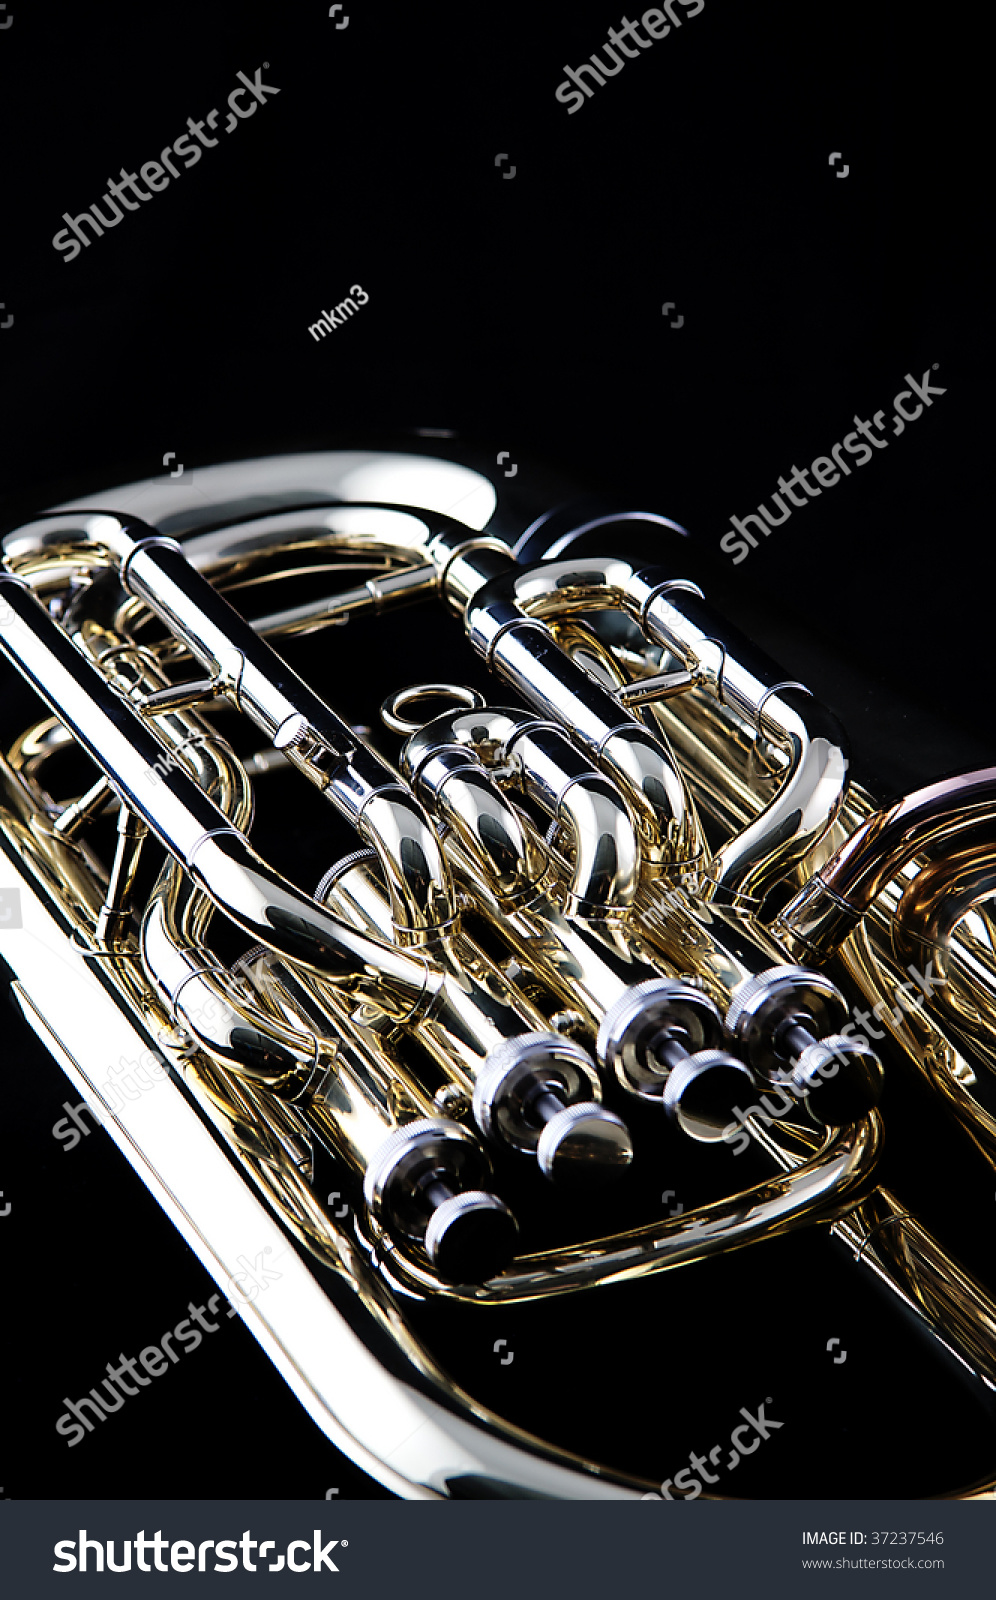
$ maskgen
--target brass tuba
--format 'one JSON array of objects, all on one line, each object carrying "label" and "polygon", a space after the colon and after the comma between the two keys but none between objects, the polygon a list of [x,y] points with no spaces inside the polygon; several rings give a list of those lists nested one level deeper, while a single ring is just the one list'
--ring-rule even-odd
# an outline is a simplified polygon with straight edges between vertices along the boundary
[{"label": "brass tuba", "polygon": [[[29,938],[0,930],[21,1011],[223,1290],[246,1252],[280,1260],[279,1278],[240,1310],[259,1343],[327,1437],[385,1486],[404,1497],[667,1498],[868,1492],[849,1427],[882,1431],[876,1493],[982,1494],[995,1482],[996,1315],[987,1222],[966,1222],[952,1255],[950,1209],[924,1193],[923,1173],[942,1148],[990,1173],[996,1156],[995,768],[957,775],[882,807],[855,781],[837,720],[707,606],[672,523],[653,514],[509,516],[487,474],[436,455],[340,451],[216,465],[186,484],[134,483],[47,513],[6,535],[0,577],[0,648],[36,698],[32,721],[3,731],[0,837]],[[954,1423],[948,1442],[914,1459],[882,1399],[892,1369]],[[851,1320],[875,1330],[847,1372],[813,1284],[853,1298]],[[121,1104],[105,1080],[109,1059],[153,1060],[153,1091]],[[765,1402],[777,1416],[748,1443],[694,1451]]]}]

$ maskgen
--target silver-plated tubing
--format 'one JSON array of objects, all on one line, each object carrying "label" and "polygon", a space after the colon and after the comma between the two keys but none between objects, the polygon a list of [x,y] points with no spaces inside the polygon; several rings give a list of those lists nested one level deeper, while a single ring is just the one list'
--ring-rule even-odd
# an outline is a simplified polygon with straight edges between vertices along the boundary
[{"label": "silver-plated tubing", "polygon": [[[774,668],[724,624],[696,596],[681,591],[661,568],[637,567],[621,558],[576,557],[520,570],[488,591],[535,618],[574,616],[590,609],[623,608],[657,644],[661,644],[756,735],[762,707],[767,736],[783,748],[789,760],[779,790],[762,812],[716,854],[708,870],[709,881],[737,904],[758,904],[770,888],[798,863],[832,824],[846,792],[847,754],[837,721],[813,700],[790,700]],[[492,604],[493,621],[499,623],[506,613]]]},{"label": "silver-plated tubing", "polygon": [[576,736],[592,758],[622,785],[637,815],[646,862],[656,867],[696,859],[701,851],[696,821],[682,779],[666,749],[638,721],[626,715],[614,697],[560,651],[545,625],[529,621],[511,596],[521,569],[506,545],[487,537],[467,538],[466,531],[437,517],[432,519],[435,532],[426,549],[439,568],[441,593],[462,614],[470,640],[490,665],[516,687],[541,715],[558,721]]},{"label": "silver-plated tubing", "polygon": [[318,971],[336,976],[340,981],[367,980],[377,985],[386,1001],[409,1015],[428,987],[428,969],[417,957],[363,936],[334,918],[267,865],[216,804],[166,751],[143,720],[109,687],[103,675],[86,660],[27,587],[16,578],[0,572],[0,648],[111,781],[127,805],[185,867],[220,909],[251,936]]},{"label": "silver-plated tubing", "polygon": [[[355,1036],[318,1037],[271,1014],[248,1008],[260,1026],[247,1028],[246,1003],[240,995],[228,1010],[219,1003],[223,977],[216,972],[195,974],[182,984],[174,1003],[177,1014],[213,1056],[238,1074],[264,1083],[270,1091],[297,1101],[304,1121],[342,1154],[363,1182],[364,1199],[379,1224],[395,1237],[423,1248],[433,1268],[447,1281],[481,1283],[501,1272],[513,1255],[518,1228],[507,1205],[487,1188],[492,1173],[485,1151],[467,1130],[450,1120],[431,1116],[431,1106],[414,1083],[363,1050]],[[421,1113],[421,1118],[399,1125],[397,1106],[404,1104]],[[230,1015],[237,1024],[229,1038],[225,1027]],[[282,1080],[275,1072],[284,1063],[288,1072]]]},{"label": "silver-plated tubing", "polygon": [[[593,1282],[623,1280],[644,1270],[655,1271],[715,1251],[733,1248],[752,1239],[764,1239],[788,1226],[828,1219],[854,1202],[863,1181],[867,1183],[874,1160],[874,1147],[878,1140],[877,1121],[874,1116],[848,1129],[824,1145],[825,1160],[812,1162],[802,1175],[783,1184],[765,1184],[760,1191],[733,1196],[721,1204],[722,1215],[716,1210],[693,1214],[622,1238],[574,1242],[530,1261],[520,1262],[496,1284],[458,1285],[452,1296],[465,1301],[492,1304],[590,1286]],[[347,530],[346,521],[356,508],[346,507],[338,511],[320,508],[315,514],[308,508],[287,515],[285,524],[291,540],[301,539],[297,547],[303,552],[309,541],[318,549],[329,534],[335,541],[342,537],[345,554],[374,549],[383,557],[382,566],[398,560],[402,550],[408,562],[422,560],[421,568],[409,566],[407,573],[385,572],[383,579],[367,580],[331,598],[321,617],[318,603],[283,611],[273,610],[256,624],[282,631],[302,630],[366,609],[376,610],[387,604],[400,603],[407,593],[428,592],[431,587],[445,587],[452,603],[463,609],[485,580],[501,578],[508,567],[508,554],[501,542],[461,530],[461,539],[453,527],[438,526],[432,517],[407,519],[412,524],[407,532],[397,525],[406,519],[386,508],[381,515],[381,537],[366,540],[365,518],[377,513],[368,509],[355,517],[355,534]],[[790,775],[791,763],[797,759],[801,743],[781,736],[776,718],[780,700],[801,717],[810,736],[816,730],[807,704],[799,708],[792,696],[797,693],[755,671],[758,682],[767,685],[754,706],[752,719],[749,705],[737,705],[736,665],[747,660],[731,642],[732,634],[723,633],[691,608],[687,615],[700,627],[702,664],[686,667],[681,671],[660,671],[649,687],[656,696],[662,693],[690,694],[697,702],[693,709],[690,699],[678,704],[677,721],[687,709],[691,726],[705,726],[711,736],[725,729],[734,731],[737,755],[726,764],[728,775],[747,792],[755,774],[748,769],[751,752],[756,750],[763,760],[772,759],[774,775]],[[862,1262],[876,1261],[889,1285],[906,1296],[909,1305],[926,1313],[933,1331],[943,1340],[962,1317],[968,1338],[948,1337],[948,1346],[964,1361],[967,1341],[974,1338],[977,1360],[986,1360],[985,1344],[988,1340],[990,1368],[994,1327],[993,1312],[971,1301],[970,1293],[961,1301],[962,1284],[939,1249],[916,1238],[914,1224],[907,1238],[907,1217],[894,1214],[876,1217],[861,1218],[859,1253]],[[520,903],[540,915],[538,908],[544,891],[557,874],[564,875],[561,862],[543,863],[541,850],[536,847],[530,860],[531,830],[527,822],[516,836],[514,827],[505,825],[505,814],[518,815],[514,806],[488,809],[488,799],[478,773],[452,759],[453,751],[443,752],[437,756],[442,774],[441,784],[455,811],[463,796],[478,807],[480,823],[475,839],[482,846],[491,820],[500,818],[504,831],[496,849],[475,858],[475,865],[483,861],[496,865],[499,855],[503,858],[505,875],[500,885],[501,893]],[[243,586],[265,596],[267,591],[254,571],[257,556],[267,555],[267,570],[280,561],[279,536],[273,533],[281,519],[264,517],[236,529],[230,526],[203,536],[205,547],[212,545],[221,583],[230,583],[234,591]],[[416,1293],[439,1292],[438,1271],[424,1265],[417,1252],[415,1265],[403,1252],[392,1252],[374,1228],[371,1236],[356,1241],[355,1257],[366,1249],[369,1261],[378,1260],[383,1273],[377,1286],[390,1308],[395,1323],[385,1322],[398,1337],[397,1329],[403,1326],[403,1304],[399,1312],[391,1293],[399,1287]],[[311,724],[301,710],[285,718],[272,734],[289,761],[311,766],[312,782],[322,776],[320,751],[316,750],[311,735]],[[246,492],[243,468],[219,469],[217,487],[212,487],[206,502],[210,513],[230,517],[249,507],[251,496]],[[718,927],[726,946],[713,957],[709,978],[723,974],[723,983],[739,964],[750,966],[750,958],[741,961],[742,952],[732,935],[733,924],[708,915],[715,907],[715,899],[712,906],[702,906],[703,915],[695,927],[705,938]],[[764,872],[772,883],[784,866],[784,857],[779,854],[782,842],[773,831],[766,840],[771,847],[771,862],[761,863],[763,870],[760,880],[736,885],[729,876],[715,891],[717,899],[725,892],[735,904],[749,907],[765,893]],[[466,1214],[477,1214],[478,1194],[473,1190],[445,1197],[432,1216],[453,1221],[444,1228],[441,1221],[437,1231],[443,1238]],[[163,516],[175,509],[165,503],[179,492],[179,513],[171,519],[171,530],[196,524],[198,514],[187,492],[168,487],[161,492],[156,514]],[[583,619],[590,593],[571,592],[574,586],[565,575],[563,584],[558,583],[558,594],[549,598],[550,610],[536,620],[556,619],[555,606],[562,603]],[[680,590],[672,580],[650,587],[639,610],[639,622],[650,630],[649,617],[663,603],[670,605]],[[268,472],[278,470],[272,464],[247,464],[257,505],[276,502]],[[57,571],[71,574],[72,562],[70,540],[60,554],[56,549],[57,539],[50,548],[53,563],[40,578],[40,586],[46,593],[58,583]],[[196,996],[198,982],[211,980],[209,971],[191,972],[177,992],[177,998],[184,1003]],[[796,1066],[817,1064],[816,1057],[834,1043],[840,1048],[840,1041],[831,1037],[803,1049]],[[693,1092],[704,1076],[700,1071],[679,1104],[679,1112],[702,1115],[702,1107],[695,1101]],[[539,1142],[555,1143],[549,1131],[560,1121],[566,1127],[574,1118],[558,1111],[546,1124]],[[46,824],[45,802],[31,824],[36,827],[36,837],[48,844],[51,836]],[[346,1068],[339,1076],[329,1078],[329,1124],[333,1099],[343,1094]],[[631,697],[625,691],[615,697],[622,703],[654,705],[636,684]],[[121,608],[128,621],[141,617],[138,601],[128,600]],[[276,1183],[270,1192],[286,1219],[293,1207],[282,1200]],[[300,498],[302,504],[316,495],[315,480],[310,474],[301,480],[310,487]],[[705,784],[724,783],[724,773],[710,765]],[[964,891],[972,896],[989,886],[985,874]],[[678,1089],[684,1062],[670,1071],[667,1083]],[[455,861],[461,847],[469,854],[470,831],[461,836],[452,854]],[[758,871],[758,862],[747,850],[742,853],[749,875]],[[174,752],[184,761],[184,750],[192,754],[196,746],[173,741]],[[646,660],[652,669],[656,664],[655,651],[669,648],[658,642],[649,648]],[[360,1292],[370,1298],[370,1281],[354,1270],[354,1283],[364,1284]],[[164,718],[165,704],[155,709],[157,731],[165,733]],[[104,900],[119,908],[122,896],[119,888],[112,889]],[[208,903],[206,897],[192,887],[187,904]],[[97,863],[93,882],[98,885],[97,907],[103,890],[103,876]],[[62,855],[53,850],[52,857],[56,862],[74,853],[61,841],[55,842],[62,847]],[[803,860],[808,863],[823,859],[816,844]],[[655,885],[659,910],[666,900],[664,885]],[[881,932],[881,901],[874,906],[876,932]],[[931,925],[950,932],[942,911]],[[577,1123],[583,1124],[590,1111],[582,1104],[577,1111]],[[178,863],[171,869],[174,879],[185,877],[185,869]],[[818,817],[819,805],[827,800],[825,794],[812,803],[813,817]],[[94,545],[87,553],[87,563],[101,559]],[[127,862],[122,858],[119,870],[112,875],[123,881]],[[315,979],[313,991],[332,988],[322,979]],[[614,926],[607,915],[602,922],[602,930],[608,935]],[[564,942],[560,955],[573,954],[577,947]],[[703,736],[702,745],[711,758],[715,747]],[[82,839],[77,852],[82,860],[87,849],[87,840]],[[983,978],[985,962],[969,969]],[[254,1103],[265,1102],[267,1091],[258,1091]],[[24,856],[34,867],[37,860],[25,847]],[[492,1210],[491,1198],[484,1192],[486,1214]],[[808,805],[807,795],[801,789],[795,798]],[[426,1229],[426,1248],[432,1257],[429,1241],[432,1225]],[[759,734],[772,743],[762,752]],[[356,1219],[358,1232],[362,1232],[364,1221],[362,1214]],[[285,474],[277,479],[282,489],[289,482]],[[890,1260],[890,1244],[895,1239],[895,1260]],[[974,949],[979,947],[984,933],[976,935]],[[584,621],[576,625],[579,634],[586,632]],[[793,822],[791,807],[786,807],[788,824]],[[468,880],[459,867],[461,888]],[[150,551],[167,549],[166,545],[148,546]],[[789,848],[795,848],[795,835],[789,834]],[[790,870],[797,874],[803,862],[798,861]],[[297,1116],[297,1104],[284,1110]],[[635,916],[619,920],[625,925],[635,921]],[[70,520],[79,522],[80,514],[69,513]],[[597,989],[599,995],[607,994],[611,986]],[[548,782],[545,787],[552,796],[555,785]],[[780,1135],[788,1130],[773,1128],[772,1135]],[[53,808],[47,808],[47,822],[52,820]],[[973,945],[969,942],[967,959],[971,960]],[[501,914],[495,920],[496,932],[500,929]],[[589,751],[588,757],[594,765],[597,757]],[[17,819],[26,814],[15,807]],[[393,928],[386,929],[387,938],[393,937]],[[120,687],[116,669],[113,684]],[[906,908],[914,915],[912,899]],[[628,658],[636,659],[637,645]],[[775,959],[774,952],[767,952],[767,960]],[[749,804],[742,807],[749,820]],[[717,868],[717,878],[724,879],[724,873]],[[635,792],[640,790],[640,778],[635,782]],[[465,1426],[463,1415],[459,1416],[459,1426]],[[582,645],[578,660],[585,660]],[[748,773],[741,782],[741,767]],[[528,1482],[532,1483],[539,1479],[538,1472]],[[745,918],[742,926],[750,927],[749,919]],[[16,848],[18,843],[17,834],[12,834]],[[926,1258],[926,1271],[919,1270]],[[241,555],[239,551],[240,539],[244,541]],[[423,557],[431,552],[431,563]],[[765,799],[770,791],[769,785],[764,790]],[[404,918],[399,915],[396,920],[403,925]],[[641,893],[652,885],[644,883]],[[557,925],[551,917],[549,928]],[[739,835],[740,818],[735,823]],[[532,869],[539,864],[538,876]],[[436,815],[443,815],[441,804]],[[248,1080],[241,1080],[248,1091]],[[157,998],[152,994],[153,1010]],[[476,525],[483,526],[486,516]],[[346,997],[342,1005],[350,1006]],[[676,942],[680,945],[680,930]]]},{"label": "silver-plated tubing", "polygon": [[209,952],[181,948],[170,927],[165,901],[171,891],[167,883],[159,885],[142,923],[142,954],[145,967],[179,1026],[218,1064],[286,1099],[298,1099],[311,1080],[317,1063],[316,1039],[251,1009],[235,989],[229,974]]},{"label": "silver-plated tubing", "polygon": [[221,678],[236,704],[251,717],[372,844],[383,861],[394,904],[395,920],[413,934],[447,923],[454,914],[451,883],[434,833],[414,800],[375,753],[297,676],[188,562],[178,544],[169,545],[158,539],[139,539],[122,569],[122,582],[180,636],[199,660]]},{"label": "silver-plated tubing", "polygon": [[148,825],[122,804],[118,814],[116,847],[107,891],[96,928],[97,939],[111,947],[118,941],[129,922],[132,909],[132,897],[143,845],[148,833]]},{"label": "silver-plated tubing", "polygon": [[996,1395],[996,1305],[989,1294],[888,1191],[879,1187],[866,1202],[834,1223],[832,1233],[851,1249],[856,1260],[874,1273],[967,1371]]},{"label": "silver-plated tubing", "polygon": [[[438,942],[432,949],[437,987],[433,1002],[419,1019],[418,1038],[441,1068],[468,1092],[477,1125],[489,1140],[521,1155],[537,1157],[543,1127],[568,1106],[580,1101],[590,1106],[585,1129],[575,1120],[547,1137],[544,1173],[560,1181],[602,1181],[622,1171],[633,1156],[629,1135],[620,1120],[600,1106],[601,1087],[595,1067],[582,1047],[547,1028],[542,1014],[516,991],[466,935]],[[328,900],[342,916],[373,932],[383,930],[389,910],[382,886],[369,865],[357,864],[335,878]]]},{"label": "silver-plated tubing", "polygon": [[450,746],[437,750],[425,763],[417,781],[418,793],[433,815],[459,840],[478,869],[501,897],[514,897],[526,891],[543,875],[549,861],[546,852],[490,775],[469,751]]},{"label": "silver-plated tubing", "polygon": [[[177,542],[155,533],[137,519],[102,513],[89,516],[79,513],[72,532],[116,563],[122,585],[151,609],[190,650],[223,689],[379,852],[392,895],[396,922],[412,934],[447,923],[453,916],[452,887],[434,834],[414,800],[375,753],[275,653],[219,592],[190,564]],[[10,542],[11,559],[25,559],[40,537],[24,528]],[[64,521],[72,526],[72,513]]]},{"label": "silver-plated tubing", "polygon": [[[377,574],[376,581],[382,586],[386,576],[402,578],[401,591],[419,579],[404,577],[408,573],[422,573],[429,564],[428,547],[432,538],[427,519],[436,517],[431,511],[367,499],[347,503],[328,497],[319,499],[309,494],[309,503],[292,510],[260,511],[259,501],[245,501],[243,520],[200,532],[196,525],[183,539],[184,549],[193,565],[209,579],[223,579],[277,548],[292,556],[302,552],[327,559],[330,554],[353,565],[365,558],[398,564],[396,572]],[[438,565],[432,560],[433,586],[438,588]],[[17,534],[22,550],[26,544],[23,528]],[[391,597],[394,585],[385,585],[382,592]],[[328,601],[336,604],[339,597],[333,594]],[[465,538],[471,530],[461,524]],[[377,596],[368,590],[371,601]],[[33,525],[39,531],[43,523]]]},{"label": "silver-plated tubing", "polygon": [[[401,768],[433,808],[441,802],[451,818],[456,806],[444,797],[454,772],[467,765],[470,754],[484,768],[510,764],[520,776],[523,789],[544,811],[569,831],[573,846],[571,909],[587,914],[629,905],[635,896],[639,874],[640,846],[631,814],[618,790],[584,760],[559,725],[545,723],[515,709],[487,706],[464,712],[446,713],[423,726],[403,747]],[[535,879],[541,869],[541,856],[537,856],[530,869]],[[480,837],[482,826],[463,832]],[[519,859],[523,862],[526,848],[523,840]],[[477,792],[483,796],[491,792],[479,786]]]},{"label": "silver-plated tubing", "polygon": [[402,1122],[434,1115],[428,1095],[385,1043],[382,1035],[361,1025],[347,998],[332,1006],[326,987],[257,946],[242,957],[233,970],[251,996],[262,1027],[281,1022],[302,1037],[307,1036],[324,1069],[310,1078],[301,1114],[362,1176],[385,1141]]},{"label": "silver-plated tubing", "polygon": [[[601,776],[590,771],[561,731],[509,709],[489,707],[468,713],[447,714],[425,725],[404,747],[402,765],[431,810],[451,826],[482,875],[461,871],[460,881],[489,922],[565,1001],[583,1008],[582,1016],[597,1034],[597,1057],[629,1092],[659,1103],[663,1071],[642,1049],[660,1028],[652,1023],[661,988],[670,994],[674,984],[663,979],[628,924],[605,914],[626,908],[635,890],[638,849],[631,817],[620,795]],[[558,903],[544,877],[546,863],[534,845],[534,860],[526,854],[532,832],[481,770],[467,768],[472,756],[478,764],[511,762],[527,792],[571,831],[573,842],[573,868],[566,906]]]},{"label": "silver-plated tubing", "polygon": [[[503,897],[450,845],[459,886],[527,970],[531,970],[561,998],[580,1023],[597,1036],[596,1054],[601,1065],[608,1065],[603,1052],[608,1049],[615,1060],[618,1042],[614,1031],[603,1027],[604,1018],[639,988],[644,995],[635,1002],[639,1013],[649,1003],[646,997],[662,976],[639,936],[625,921],[603,916],[589,918],[577,913],[566,915],[559,891],[547,881],[516,897]],[[659,1101],[660,1078],[654,1073],[655,1090],[645,1097]],[[629,1092],[637,1092],[628,1076],[619,1080]]]},{"label": "silver-plated tubing", "polygon": [[683,670],[678,670],[643,678],[621,686],[614,691],[615,697],[626,710],[677,697],[700,684],[699,674]]},{"label": "silver-plated tubing", "polygon": [[190,681],[176,685],[169,685],[144,697],[138,705],[141,714],[148,717],[201,705],[213,699],[221,692],[221,688],[214,678]]},{"label": "silver-plated tubing", "polygon": [[466,624],[471,642],[492,668],[541,715],[566,727],[592,760],[620,785],[636,816],[644,862],[655,869],[682,863],[699,854],[684,782],[665,750],[649,731],[624,712],[612,695],[563,653],[544,624],[524,617],[503,599],[511,583],[504,581],[477,594],[468,605]]},{"label": "silver-plated tubing", "polygon": [[[189,883],[177,885],[168,866],[155,892],[142,928],[142,959],[176,1021],[210,1059],[236,1076],[296,1104],[305,1122],[332,1143],[364,1181],[364,1194],[374,1216],[390,1233],[422,1246],[435,1269],[449,1281],[484,1282],[503,1268],[513,1253],[517,1231],[513,1215],[497,1196],[480,1188],[491,1176],[486,1153],[467,1131],[452,1121],[432,1117],[429,1102],[410,1078],[363,1051],[355,1035],[315,1033],[297,1016],[290,996],[280,988],[279,964],[269,972],[284,1004],[260,1008],[208,951],[184,947],[178,925],[185,917],[179,905],[191,894]],[[398,1105],[409,1106],[423,1118],[399,1128]],[[252,988],[252,972],[243,970],[243,983]]]},{"label": "silver-plated tubing", "polygon": [[416,601],[434,593],[438,583],[436,569],[430,562],[371,578],[360,585],[290,608],[265,614],[252,620],[253,631],[263,637],[272,634],[301,634],[310,632],[333,621],[347,622],[352,615],[369,611],[378,614],[387,607]]},{"label": "silver-plated tubing", "polygon": [[[439,939],[420,953],[431,965],[434,998],[419,1015],[418,1038],[444,1071],[453,1076],[470,1095],[476,1073],[492,1051],[512,1035],[544,1030],[542,1013],[506,980],[474,942],[462,934]],[[385,938],[391,926],[390,903],[382,881],[370,865],[360,863],[337,875],[325,901],[336,915],[366,937]]]},{"label": "silver-plated tubing", "polygon": [[[846,1128],[822,1134],[818,1149],[797,1150],[797,1131],[782,1122],[763,1132],[763,1144],[774,1152],[781,1171],[736,1194],[616,1235],[533,1255],[521,1255],[500,1278],[484,1286],[450,1291],[452,1299],[480,1305],[513,1304],[660,1273],[848,1213],[866,1196],[881,1149],[882,1125],[876,1112]],[[431,1286],[425,1276],[406,1269],[399,1276],[407,1288],[423,1293]],[[791,1136],[792,1147],[782,1146]]]},{"label": "silver-plated tubing", "polygon": [[67,839],[71,837],[110,800],[115,800],[114,792],[106,776],[102,774],[88,790],[74,802],[64,807],[55,821],[54,828],[59,835]]}]

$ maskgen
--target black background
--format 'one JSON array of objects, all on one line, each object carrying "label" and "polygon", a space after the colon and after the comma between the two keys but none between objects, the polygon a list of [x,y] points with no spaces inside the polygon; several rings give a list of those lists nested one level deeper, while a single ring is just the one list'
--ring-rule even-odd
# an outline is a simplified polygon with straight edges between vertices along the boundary
[{"label": "black background", "polygon": [[[0,42],[3,143],[0,297],[15,323],[0,333],[0,489],[4,527],[66,496],[161,472],[167,450],[188,468],[240,456],[386,439],[431,426],[518,463],[512,493],[542,504],[554,479],[670,515],[690,530],[689,569],[730,617],[840,714],[862,766],[882,773],[882,793],[993,759],[989,715],[990,433],[985,230],[990,184],[977,68],[987,47],[975,14],[892,4],[734,4],[716,0],[630,63],[572,115],[553,96],[564,70],[600,48],[622,14],[607,4],[477,7],[344,0],[349,27],[337,30],[326,5],[59,6],[9,0]],[[228,1321],[176,1376],[72,1452],[52,1431],[63,1394],[83,1394],[109,1359],[153,1341],[213,1286],[100,1132],[67,1153],[49,1133],[74,1091],[8,1019],[0,1155],[32,1213],[5,1320],[14,1339],[1,1463],[3,1495],[146,1494],[379,1494],[300,1414],[238,1321]],[[933,365],[943,396],[868,464],[797,512],[738,568],[717,549],[731,518],[768,501],[779,477],[828,450]],[[261,64],[278,93],[150,203],[68,262],[50,244],[63,219],[102,199],[109,175],[139,167],[212,109]],[[316,345],[307,327],[359,282],[371,299],[347,325]],[[842,180],[828,162],[835,150],[850,169]]]}]

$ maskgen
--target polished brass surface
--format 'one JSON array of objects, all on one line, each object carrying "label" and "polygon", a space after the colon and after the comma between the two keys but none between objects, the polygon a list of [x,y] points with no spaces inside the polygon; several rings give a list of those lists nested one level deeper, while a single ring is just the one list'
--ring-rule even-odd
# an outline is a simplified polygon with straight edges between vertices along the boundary
[{"label": "polished brass surface", "polygon": [[[463,1392],[412,1332],[407,1305],[505,1306],[601,1292],[804,1229],[835,1235],[987,1392],[996,1390],[996,1305],[979,1284],[877,1178],[883,1138],[878,1057],[848,1040],[847,1009],[866,998],[896,1049],[991,1165],[996,1162],[996,924],[995,768],[962,775],[881,807],[850,778],[846,741],[831,714],[712,615],[694,583],[621,557],[568,556],[524,567],[499,535],[416,505],[313,494],[303,510],[286,488],[200,526],[194,507],[180,539],[113,509],[60,510],[7,536],[0,585],[0,649],[48,708],[0,754],[0,835],[7,855],[119,1014],[154,1046],[303,1254],[347,1285],[448,1418],[404,1481],[432,1495],[447,1452],[489,1435],[516,1492],[638,1497],[643,1481],[523,1433]],[[380,706],[387,733],[354,727],[278,654],[276,645],[434,598],[459,618],[471,647],[518,703],[496,704],[463,682],[407,681]],[[769,1176],[697,1203],[679,1216],[636,1216],[615,1231],[562,1219],[541,1248],[521,1244],[505,1191],[525,1171],[571,1193],[621,1175],[635,1159],[626,1108],[659,1117],[660,1138],[720,1143],[732,1130],[768,1162]],[[257,789],[276,773],[310,784],[362,847],[304,887],[268,864],[250,843]],[[352,1184],[348,1222],[322,1204],[318,1172],[330,1153]],[[73,1054],[23,983],[20,1005],[59,1060]],[[731,1082],[781,1109],[732,1119]],[[371,1416],[388,1407],[394,1378],[371,1378]],[[280,585],[304,578],[319,595],[286,599]],[[389,1481],[393,1452],[369,1445]],[[839,1081],[822,1101],[816,1066]],[[250,727],[263,748],[244,753]]]}]

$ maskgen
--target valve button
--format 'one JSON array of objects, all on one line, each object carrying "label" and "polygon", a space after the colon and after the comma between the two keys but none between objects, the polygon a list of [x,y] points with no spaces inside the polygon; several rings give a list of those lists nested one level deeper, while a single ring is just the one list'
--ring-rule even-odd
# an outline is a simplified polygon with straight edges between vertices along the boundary
[{"label": "valve button", "polygon": [[570,1105],[545,1124],[537,1148],[537,1161],[544,1175],[564,1188],[590,1188],[613,1181],[625,1173],[633,1158],[633,1146],[628,1130],[615,1114],[592,1102]]}]

